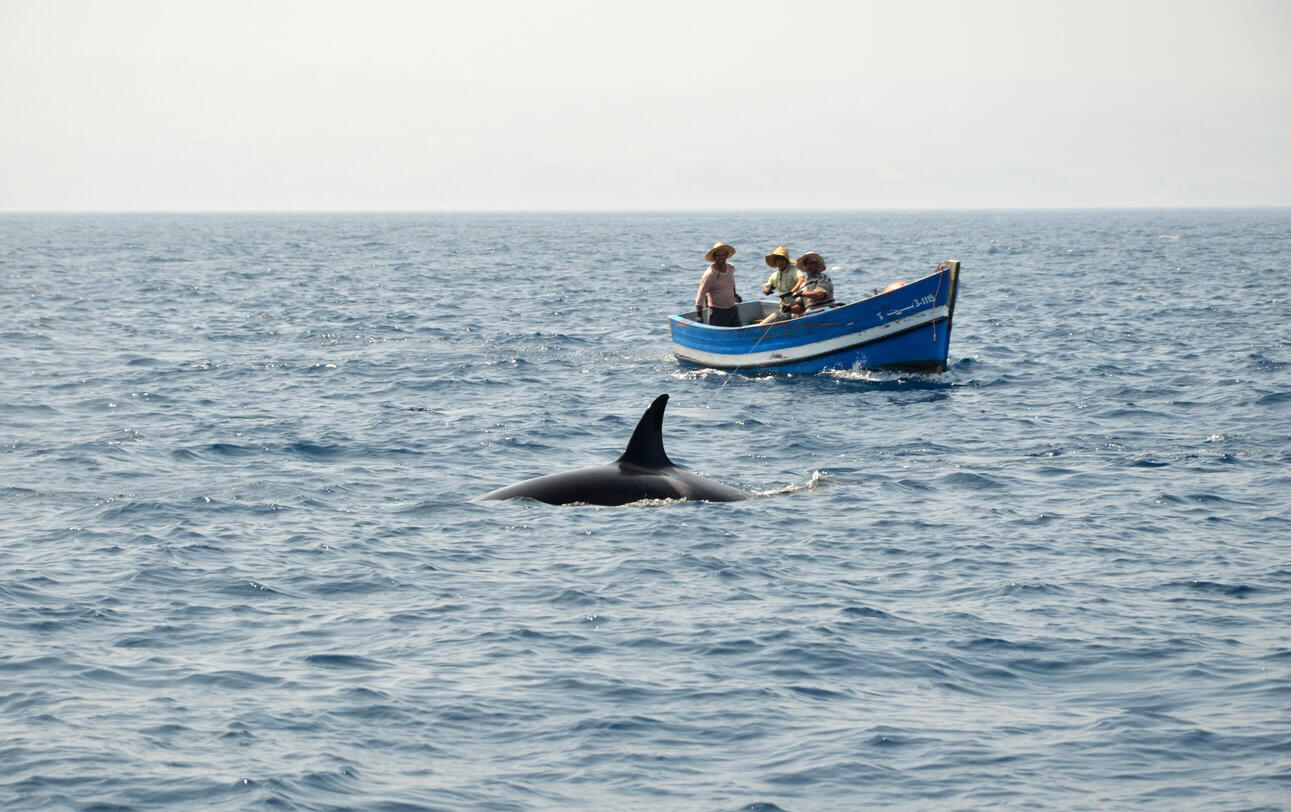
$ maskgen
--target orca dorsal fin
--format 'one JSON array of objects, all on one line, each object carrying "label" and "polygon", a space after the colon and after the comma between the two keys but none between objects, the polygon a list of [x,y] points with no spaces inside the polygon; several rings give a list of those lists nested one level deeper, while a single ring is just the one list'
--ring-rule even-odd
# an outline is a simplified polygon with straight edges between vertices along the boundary
[{"label": "orca dorsal fin", "polygon": [[675,467],[665,452],[662,439],[662,425],[664,412],[669,397],[666,393],[656,398],[641,418],[624,452],[615,462],[627,463],[647,468]]}]

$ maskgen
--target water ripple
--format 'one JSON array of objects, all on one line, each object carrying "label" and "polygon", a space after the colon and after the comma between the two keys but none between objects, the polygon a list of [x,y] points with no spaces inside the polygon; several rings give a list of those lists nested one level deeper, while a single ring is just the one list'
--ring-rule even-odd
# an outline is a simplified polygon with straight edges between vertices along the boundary
[{"label": "water ripple", "polygon": [[[1272,313],[1291,239],[1286,211],[931,212],[776,215],[0,216],[0,351],[4,540],[0,547],[0,803],[4,808],[683,808],[741,810],[983,806],[1285,808],[1291,689],[1288,588],[1291,347]],[[759,275],[757,245],[815,245],[839,265],[834,282],[845,298],[955,255],[965,264],[949,370],[939,376],[867,371],[757,378],[677,367],[663,318],[685,306],[714,235],[739,242],[737,277],[745,294]],[[693,470],[759,494],[739,504],[665,502],[618,509],[473,502],[480,493],[521,478],[615,459],[645,406],[663,391],[673,395],[664,430],[669,455]],[[498,293],[466,300],[444,291],[464,269]]]}]

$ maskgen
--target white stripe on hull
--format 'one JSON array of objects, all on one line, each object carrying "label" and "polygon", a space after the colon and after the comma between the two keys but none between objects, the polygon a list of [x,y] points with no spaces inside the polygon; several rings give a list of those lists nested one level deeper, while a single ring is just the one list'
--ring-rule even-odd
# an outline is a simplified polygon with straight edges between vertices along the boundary
[{"label": "white stripe on hull", "polygon": [[765,351],[744,353],[716,353],[685,346],[674,341],[674,354],[679,358],[706,366],[721,368],[736,368],[779,365],[833,353],[876,341],[888,336],[925,325],[948,316],[948,306],[939,307],[854,333],[808,344]]}]

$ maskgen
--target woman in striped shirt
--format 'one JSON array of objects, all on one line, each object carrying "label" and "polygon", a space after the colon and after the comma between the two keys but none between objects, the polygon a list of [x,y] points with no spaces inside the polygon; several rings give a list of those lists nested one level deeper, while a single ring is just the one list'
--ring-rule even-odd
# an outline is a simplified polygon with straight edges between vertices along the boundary
[{"label": "woman in striped shirt", "polygon": [[734,266],[726,260],[736,252],[734,248],[718,240],[705,257],[711,264],[706,270],[701,278],[695,302],[696,311],[702,313],[702,308],[706,303],[711,309],[709,324],[715,326],[740,327],[737,304],[742,300],[736,291],[734,276]]}]

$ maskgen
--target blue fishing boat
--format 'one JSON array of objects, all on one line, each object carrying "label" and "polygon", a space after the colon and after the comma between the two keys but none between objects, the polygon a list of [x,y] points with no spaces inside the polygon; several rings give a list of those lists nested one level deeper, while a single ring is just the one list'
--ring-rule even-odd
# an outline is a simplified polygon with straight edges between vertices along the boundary
[{"label": "blue fishing boat", "polygon": [[778,302],[756,301],[739,304],[740,327],[721,327],[705,324],[697,311],[670,317],[674,355],[685,364],[750,373],[811,373],[858,368],[882,368],[935,371],[946,368],[960,263],[953,260],[940,264],[934,274],[849,304],[839,304],[810,311],[798,317],[763,326],[756,323],[779,308]]}]

